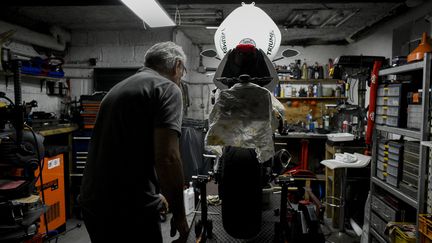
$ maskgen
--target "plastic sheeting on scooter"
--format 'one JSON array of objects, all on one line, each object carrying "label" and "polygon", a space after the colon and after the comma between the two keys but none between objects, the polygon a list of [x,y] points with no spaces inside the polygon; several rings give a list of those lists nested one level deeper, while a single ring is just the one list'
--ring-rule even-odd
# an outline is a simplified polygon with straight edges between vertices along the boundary
[{"label": "plastic sheeting on scooter", "polygon": [[270,92],[264,88],[252,83],[239,83],[226,90],[222,90],[209,117],[209,130],[205,139],[207,147],[216,153],[221,149],[216,149],[212,146],[230,146],[255,149],[257,155],[258,161],[262,163],[271,158],[274,154],[274,150],[272,136],[273,131],[272,126],[272,101]]}]

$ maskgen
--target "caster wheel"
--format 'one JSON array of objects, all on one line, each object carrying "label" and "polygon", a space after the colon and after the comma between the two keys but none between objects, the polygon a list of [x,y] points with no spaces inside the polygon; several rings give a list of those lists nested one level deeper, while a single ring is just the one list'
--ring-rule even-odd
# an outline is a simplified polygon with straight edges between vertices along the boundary
[{"label": "caster wheel", "polygon": [[212,231],[213,229],[213,223],[210,219],[207,223],[207,237],[210,239],[212,239],[213,235]]},{"label": "caster wheel", "polygon": [[195,225],[195,232],[196,238],[200,237],[203,227],[201,220],[198,220]]}]

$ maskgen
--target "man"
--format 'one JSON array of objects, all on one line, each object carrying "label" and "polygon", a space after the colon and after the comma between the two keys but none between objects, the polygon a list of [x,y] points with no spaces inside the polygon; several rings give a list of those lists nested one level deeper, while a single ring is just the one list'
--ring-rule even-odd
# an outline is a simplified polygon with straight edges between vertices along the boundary
[{"label": "man", "polygon": [[174,218],[174,225],[181,235],[177,242],[186,242],[188,227],[186,220],[183,199],[183,188],[184,182],[178,142],[181,131],[182,105],[181,92],[179,88],[180,80],[184,74],[186,57],[181,47],[171,42],[164,42],[153,45],[145,55],[145,66],[136,74],[115,85],[103,99],[93,133],[80,194],[80,203],[83,208],[84,220],[92,242],[140,242],[157,243],[162,242],[159,211],[164,209],[164,199],[161,194],[165,195]]}]

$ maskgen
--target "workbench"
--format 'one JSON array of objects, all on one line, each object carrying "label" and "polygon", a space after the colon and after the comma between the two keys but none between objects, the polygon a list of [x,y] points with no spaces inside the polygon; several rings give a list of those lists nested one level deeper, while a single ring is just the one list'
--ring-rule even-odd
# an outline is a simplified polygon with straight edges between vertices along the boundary
[{"label": "workbench", "polygon": [[74,200],[70,198],[69,190],[71,183],[71,179],[70,174],[72,163],[72,132],[78,129],[78,125],[74,124],[58,124],[60,125],[35,128],[34,129],[35,132],[45,137],[44,146],[46,147],[53,146],[57,146],[64,147],[65,152],[63,152],[64,156],[64,167],[65,189],[66,214],[66,218],[70,218],[72,208]]},{"label": "workbench", "polygon": [[313,139],[327,139],[327,134],[323,134],[310,132],[309,133],[301,132],[290,132],[286,135],[275,134],[275,138],[278,139],[296,138]]},{"label": "workbench", "polygon": [[286,135],[274,134],[274,143],[276,152],[281,149],[285,149],[292,155],[291,163],[296,164],[300,164],[301,160],[301,154],[302,148],[301,144],[303,140],[307,140],[309,144],[308,161],[308,169],[316,174],[324,174],[324,168],[318,163],[323,160],[325,156],[325,143],[327,140],[327,135],[325,134],[316,133],[308,132],[309,133],[301,132],[290,132]]}]

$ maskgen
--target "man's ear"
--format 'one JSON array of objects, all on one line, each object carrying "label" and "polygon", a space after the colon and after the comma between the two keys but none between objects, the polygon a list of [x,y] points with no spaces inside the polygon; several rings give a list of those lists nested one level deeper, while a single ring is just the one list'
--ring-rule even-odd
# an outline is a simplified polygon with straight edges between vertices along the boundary
[{"label": "man's ear", "polygon": [[181,69],[181,61],[179,60],[177,60],[174,67],[172,71],[174,76],[175,75],[177,74],[177,69],[178,71],[180,67]]}]

